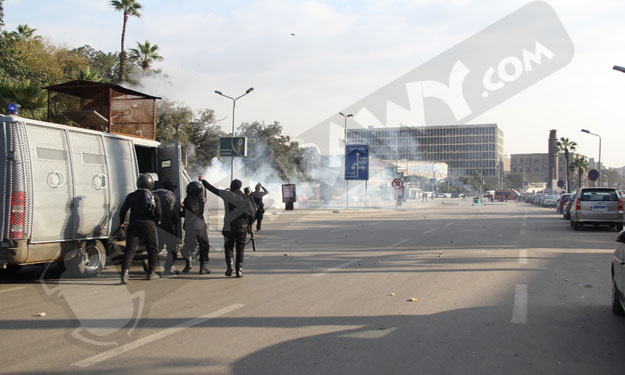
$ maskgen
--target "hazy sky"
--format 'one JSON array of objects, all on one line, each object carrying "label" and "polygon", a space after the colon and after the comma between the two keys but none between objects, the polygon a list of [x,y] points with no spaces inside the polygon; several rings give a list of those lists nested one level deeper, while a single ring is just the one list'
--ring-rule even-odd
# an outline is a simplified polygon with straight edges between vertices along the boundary
[{"label": "hazy sky", "polygon": [[[144,6],[142,19],[130,18],[125,42],[129,49],[146,40],[158,45],[165,60],[155,65],[169,76],[167,80],[146,83],[145,92],[180,101],[194,108],[213,108],[230,129],[232,102],[213,93],[218,90],[235,97],[253,85],[256,91],[237,102],[236,121],[280,121],[288,135],[296,136],[523,6],[527,1],[407,0],[324,1],[320,0],[207,1],[203,0],[138,0]],[[625,65],[625,1],[601,0],[559,0],[548,2],[555,10],[574,44],[574,58],[567,66],[475,119],[470,123],[497,123],[504,133],[504,153],[547,152],[548,129],[557,129],[559,134],[579,143],[578,151],[590,157],[598,156],[598,138],[579,132],[582,127],[602,135],[602,162],[609,167],[625,166],[622,130],[625,124],[625,74],[612,70],[613,65]],[[86,45],[105,51],[117,51],[120,47],[122,16],[104,0],[4,0],[5,26],[10,31],[20,24],[27,24],[52,42],[70,47]]]}]

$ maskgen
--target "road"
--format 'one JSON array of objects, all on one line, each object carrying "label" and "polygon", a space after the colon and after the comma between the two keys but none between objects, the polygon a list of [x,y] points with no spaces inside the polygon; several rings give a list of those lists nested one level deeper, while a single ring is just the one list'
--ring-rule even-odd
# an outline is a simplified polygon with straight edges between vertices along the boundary
[{"label": "road", "polygon": [[247,251],[244,279],[225,278],[222,243],[218,230],[211,230],[211,275],[190,274],[146,282],[137,262],[128,287],[119,285],[119,266],[109,265],[100,277],[92,279],[69,279],[53,266],[40,279],[42,267],[28,267],[14,275],[3,275],[0,290],[2,374],[384,374],[604,374],[625,372],[625,320],[610,313],[610,267],[616,233],[607,229],[588,228],[575,233],[554,211],[519,203],[474,205],[469,201],[448,199],[414,204],[400,210],[321,210],[269,211],[257,239],[259,252]]}]

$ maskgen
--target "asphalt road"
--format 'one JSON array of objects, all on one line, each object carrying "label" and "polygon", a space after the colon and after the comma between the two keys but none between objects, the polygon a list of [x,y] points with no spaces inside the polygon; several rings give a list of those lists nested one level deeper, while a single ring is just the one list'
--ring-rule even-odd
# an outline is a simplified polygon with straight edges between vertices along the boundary
[{"label": "asphalt road", "polygon": [[468,201],[447,199],[427,203],[413,202],[401,210],[268,211],[262,232],[257,235],[258,252],[247,251],[244,279],[225,278],[222,243],[216,223],[212,225],[210,275],[191,274],[146,282],[137,262],[128,287],[119,285],[119,266],[109,264],[101,276],[93,279],[70,279],[55,268],[28,267],[13,275],[2,274],[0,281],[1,374],[14,374],[450,374],[604,374],[625,372],[625,320],[610,312],[610,264],[617,234],[605,228],[587,228],[576,233],[554,211],[518,203],[474,206]]}]

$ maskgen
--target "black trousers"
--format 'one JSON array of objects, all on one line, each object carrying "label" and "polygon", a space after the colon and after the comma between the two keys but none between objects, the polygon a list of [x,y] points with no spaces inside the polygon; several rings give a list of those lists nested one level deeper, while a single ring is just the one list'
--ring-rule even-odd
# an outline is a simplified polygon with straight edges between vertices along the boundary
[{"label": "black trousers", "polygon": [[256,218],[255,216],[256,221],[256,225],[257,231],[260,231],[264,213],[264,208],[259,208],[256,213]]},{"label": "black trousers", "polygon": [[209,249],[208,228],[205,222],[202,219],[196,218],[185,220],[185,232],[184,243],[182,251],[182,254],[185,259],[191,259],[197,243],[199,246],[200,262],[209,262]]},{"label": "black trousers", "polygon": [[[225,231],[223,232],[225,243],[224,247],[225,249],[225,260],[228,266],[232,265],[233,261],[233,251],[236,246],[236,256],[235,263],[237,268],[241,268],[244,262],[244,254],[246,241],[247,231]],[[244,228],[245,230],[248,228]]]},{"label": "black trousers", "polygon": [[167,258],[164,268],[170,271],[174,264],[177,257],[178,251],[178,244],[181,242],[179,237],[176,235],[177,229],[177,223],[173,223],[165,222],[158,226],[157,230],[158,236],[158,245],[159,253],[161,249],[162,251],[164,245],[166,245],[167,253]]},{"label": "black trousers", "polygon": [[130,270],[132,261],[136,254],[141,240],[143,240],[145,246],[148,254],[148,264],[150,272],[155,272],[158,266],[158,253],[156,225],[153,221],[149,220],[141,220],[143,221],[131,222],[128,227],[124,262],[122,266],[122,270]]}]

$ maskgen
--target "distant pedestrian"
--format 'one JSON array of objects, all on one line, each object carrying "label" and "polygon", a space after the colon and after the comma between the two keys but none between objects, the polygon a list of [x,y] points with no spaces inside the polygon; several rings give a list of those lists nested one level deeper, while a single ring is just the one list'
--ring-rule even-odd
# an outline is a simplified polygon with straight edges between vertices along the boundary
[{"label": "distant pedestrian", "polygon": [[225,241],[225,259],[227,266],[225,276],[231,276],[233,271],[233,256],[235,246],[236,248],[236,257],[235,261],[236,277],[242,277],[243,273],[244,255],[249,219],[255,217],[255,211],[253,207],[252,202],[241,190],[242,182],[237,179],[233,180],[230,185],[230,190],[224,190],[216,188],[205,180],[201,175],[199,179],[204,187],[221,198],[224,202],[225,213],[222,231]]},{"label": "distant pedestrian", "polygon": [[133,259],[138,249],[140,241],[143,240],[148,254],[148,267],[146,270],[148,280],[159,278],[157,273],[158,261],[158,252],[156,226],[160,222],[162,213],[161,209],[160,200],[151,190],[154,184],[151,176],[147,174],[142,174],[138,177],[137,184],[137,190],[127,195],[120,211],[120,225],[123,229],[126,225],[126,215],[130,209],[130,216],[127,234],[125,255],[122,267],[121,284],[129,284],[129,271]]},{"label": "distant pedestrian", "polygon": [[159,244],[158,249],[162,250],[164,245],[166,247],[167,257],[164,267],[163,274],[168,275],[179,274],[175,267],[175,261],[178,255],[178,246],[180,242],[180,227],[179,206],[177,203],[177,198],[174,193],[176,186],[169,181],[164,181],[162,189],[154,190],[154,194],[159,197],[161,203],[162,215],[161,224],[157,227],[160,229],[158,234]]},{"label": "distant pedestrian", "polygon": [[263,217],[265,211],[264,206],[263,197],[268,194],[267,189],[259,182],[255,187],[255,191],[251,193],[252,198],[253,198],[256,205],[256,229],[258,233],[261,229]]},{"label": "distant pedestrian", "polygon": [[205,203],[202,195],[203,189],[202,184],[197,181],[193,181],[188,184],[186,189],[187,195],[183,202],[183,209],[180,215],[185,218],[184,226],[185,232],[182,254],[185,261],[185,266],[182,272],[187,273],[191,271],[192,267],[192,258],[197,244],[199,247],[200,265],[199,274],[209,274],[210,272],[207,266],[209,259],[209,249],[208,228],[204,218],[204,213]]}]

